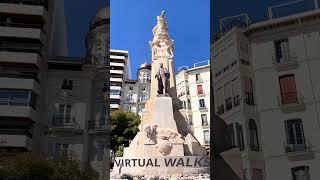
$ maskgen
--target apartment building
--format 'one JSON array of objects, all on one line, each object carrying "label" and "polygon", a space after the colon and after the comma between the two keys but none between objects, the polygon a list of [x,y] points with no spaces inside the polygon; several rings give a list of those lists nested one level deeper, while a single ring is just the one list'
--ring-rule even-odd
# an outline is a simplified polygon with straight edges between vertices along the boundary
[{"label": "apartment building", "polygon": [[202,62],[194,63],[193,67],[183,67],[179,68],[179,72],[176,74],[176,78],[177,96],[180,100],[182,104],[182,110],[180,110],[185,117],[187,123],[192,131],[195,138],[199,141],[202,146],[206,147],[209,153],[210,147],[210,85],[210,61],[206,61]]},{"label": "apartment building", "polygon": [[142,116],[143,109],[144,111],[146,101],[148,100],[150,96],[151,76],[151,65],[146,63],[142,64],[141,64],[138,70],[137,75],[137,80],[126,80],[125,82],[124,89],[124,93],[123,110],[128,112],[132,112],[141,116]]},{"label": "apartment building", "polygon": [[63,13],[59,14],[59,8],[63,8],[63,1],[45,0],[40,1],[20,0],[9,0],[0,2],[0,67],[1,71],[0,76],[0,116],[1,120],[0,127],[0,148],[2,153],[13,153],[30,151],[41,152],[41,136],[43,136],[44,110],[45,99],[46,65],[47,57],[53,55],[66,55],[66,47],[60,44],[66,44],[64,39],[55,38],[58,36],[65,36],[64,28]]},{"label": "apartment building", "polygon": [[100,175],[100,179],[106,178],[106,169],[109,169],[109,164],[106,163],[107,151],[109,147],[109,135],[108,120],[110,119],[109,96],[109,47],[108,38],[110,22],[109,13],[109,7],[104,7],[92,19],[90,23],[90,28],[86,38],[87,55],[86,58],[60,57],[62,56],[51,57],[48,62],[48,69],[47,74],[48,78],[46,86],[46,105],[47,133],[47,148],[43,147],[46,151],[48,157],[55,158],[61,157],[64,153],[68,153],[72,158],[80,161],[82,166],[84,166],[89,163]]},{"label": "apartment building", "polygon": [[123,105],[123,98],[124,100],[123,92],[123,88],[126,80],[131,78],[130,60],[128,51],[122,50],[117,50],[111,49],[110,52],[110,109],[113,110],[120,109]]},{"label": "apartment building", "polygon": [[225,126],[223,130],[224,138],[216,139],[218,144],[224,144],[225,150],[220,154],[234,171],[240,179],[257,180],[290,179],[294,180],[301,179],[315,179],[320,176],[318,169],[320,164],[319,153],[319,101],[320,77],[318,71],[320,67],[320,55],[319,51],[320,39],[319,31],[320,25],[320,11],[317,9],[252,24],[240,23],[244,26],[233,27],[231,31],[223,31],[215,41],[212,48],[213,74],[214,110],[219,117],[224,120]]}]

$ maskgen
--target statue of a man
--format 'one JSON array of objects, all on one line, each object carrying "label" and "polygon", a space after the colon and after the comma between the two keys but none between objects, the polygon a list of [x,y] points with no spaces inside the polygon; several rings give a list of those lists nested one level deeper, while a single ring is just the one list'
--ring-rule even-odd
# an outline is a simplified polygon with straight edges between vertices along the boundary
[{"label": "statue of a man", "polygon": [[160,66],[158,71],[155,77],[156,79],[157,77],[158,83],[158,94],[166,94],[168,90],[168,80],[170,76],[170,75],[167,69],[163,67],[163,63],[160,63]]}]

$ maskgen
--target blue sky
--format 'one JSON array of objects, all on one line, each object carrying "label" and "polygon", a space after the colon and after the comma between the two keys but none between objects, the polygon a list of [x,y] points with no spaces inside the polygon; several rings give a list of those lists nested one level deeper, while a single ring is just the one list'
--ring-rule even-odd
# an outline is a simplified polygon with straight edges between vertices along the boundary
[{"label": "blue sky", "polygon": [[[268,19],[267,7],[294,1],[292,0],[236,0],[212,0],[211,9],[212,7],[211,15],[212,17],[211,22],[212,20],[211,28],[215,31],[219,31],[219,19],[221,18],[228,17],[243,13],[247,13],[252,21],[255,22]],[[314,0],[304,0],[306,1],[293,5],[291,5],[280,8],[276,8],[273,12],[277,15],[282,16],[286,14],[291,14],[299,9],[299,11],[303,11],[303,10],[312,8],[314,4]]]},{"label": "blue sky", "polygon": [[152,30],[156,23],[156,16],[160,15],[162,10],[165,10],[168,22],[169,29],[171,37],[174,41],[175,49],[175,64],[176,68],[186,65],[190,66],[194,63],[199,61],[208,60],[210,52],[209,48],[210,44],[210,11],[209,0],[125,0],[111,0],[111,48],[128,50],[131,62],[131,72],[132,78],[136,78],[136,73],[139,65],[146,61],[150,64],[151,60],[151,52],[149,42],[153,37]]},{"label": "blue sky", "polygon": [[107,0],[65,0],[65,12],[67,28],[68,48],[69,52],[69,56],[81,57],[85,57],[85,38],[87,33],[89,29],[89,23],[92,17],[94,17],[98,10],[107,5]]}]

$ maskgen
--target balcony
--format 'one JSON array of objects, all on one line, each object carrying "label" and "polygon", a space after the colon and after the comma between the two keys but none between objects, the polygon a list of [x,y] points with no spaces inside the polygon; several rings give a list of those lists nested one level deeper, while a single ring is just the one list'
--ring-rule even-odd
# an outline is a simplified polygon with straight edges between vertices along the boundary
[{"label": "balcony", "polygon": [[58,115],[54,115],[52,119],[52,122],[49,128],[49,132],[51,133],[66,132],[78,133],[81,134],[83,130],[80,125],[79,122],[76,121],[75,117],[71,117],[68,119],[65,117],[59,117]]},{"label": "balcony", "polygon": [[110,81],[113,82],[123,82],[123,79],[121,78],[112,78],[111,76]]},{"label": "balcony", "polygon": [[[22,2],[23,4],[18,4],[11,3],[15,1],[9,0],[12,2],[7,1],[9,2],[5,3],[2,3],[3,1],[0,3],[0,12],[2,13],[11,14],[28,15],[33,16],[37,16],[42,17],[43,20],[47,21],[48,17],[48,13],[46,9],[46,6],[39,6],[39,4],[31,3],[26,3],[25,5],[22,1],[18,2],[20,3]],[[48,5],[46,4],[41,4],[44,5]],[[27,2],[29,1],[24,1]],[[36,2],[35,0],[34,2]],[[37,2],[39,3],[39,1]],[[19,1],[16,1],[17,2]]]},{"label": "balcony", "polygon": [[41,6],[43,6],[47,11],[48,9],[48,0],[3,0],[0,2],[13,4],[26,5]]},{"label": "balcony", "polygon": [[292,161],[307,160],[314,159],[314,154],[312,150],[312,146],[307,139],[307,142],[302,144],[286,144],[284,141],[284,148],[287,155],[288,159]]},{"label": "balcony", "polygon": [[40,67],[41,59],[41,57],[36,53],[32,53],[16,52],[0,51],[0,63],[10,63],[27,64],[33,65],[39,67]]},{"label": "balcony", "polygon": [[18,101],[12,102],[8,102],[6,106],[3,101],[0,101],[0,116],[5,117],[24,118],[29,119],[33,121],[36,121],[36,112],[31,106],[30,102],[16,102]]},{"label": "balcony", "polygon": [[199,106],[199,111],[204,112],[202,111],[207,111],[208,110],[206,106]]},{"label": "balcony", "polygon": [[0,77],[0,89],[24,89],[33,90],[34,92],[39,93],[40,91],[40,86],[37,81],[38,80],[32,79],[16,78]]},{"label": "balcony", "polygon": [[110,90],[117,90],[121,91],[122,89],[122,87],[120,86],[110,86]]},{"label": "balcony", "polygon": [[121,97],[122,96],[118,95],[111,94],[110,97],[110,99],[121,99]]},{"label": "balcony", "polygon": [[124,69],[125,64],[124,63],[114,62],[110,62],[110,66],[113,67],[111,66],[118,67],[123,67]]},{"label": "balcony", "polygon": [[301,93],[295,92],[292,92],[288,93],[282,93],[282,97],[279,97],[278,95],[278,104],[283,113],[289,113],[303,111],[307,108],[306,107],[304,102],[304,98]]},{"label": "balcony", "polygon": [[41,25],[22,24],[12,23],[0,23],[0,37],[4,37],[23,38],[39,40],[42,44],[45,44],[46,37]]},{"label": "balcony", "polygon": [[20,130],[15,129],[11,130],[0,130],[0,148],[15,148],[23,149],[29,151],[33,150],[32,149],[32,141],[30,133],[25,130]]},{"label": "balcony", "polygon": [[272,57],[274,67],[275,67],[277,71],[283,71],[295,69],[298,67],[297,57],[293,57],[289,55],[286,53],[281,57],[283,58],[278,58]]},{"label": "balcony", "polygon": [[122,75],[124,73],[123,70],[110,70],[110,73],[113,74],[121,74]]},{"label": "balcony", "polygon": [[106,121],[89,121],[89,133],[99,133],[104,134],[110,132],[109,126],[107,125]]},{"label": "balcony", "polygon": [[119,107],[119,104],[110,104],[110,108],[113,109],[119,109],[120,105]]}]

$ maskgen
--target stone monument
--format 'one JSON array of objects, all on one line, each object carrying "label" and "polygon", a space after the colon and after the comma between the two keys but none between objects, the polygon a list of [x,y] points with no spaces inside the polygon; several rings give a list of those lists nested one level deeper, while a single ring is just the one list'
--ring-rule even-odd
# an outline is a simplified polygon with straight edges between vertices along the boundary
[{"label": "stone monument", "polygon": [[124,152],[123,157],[117,157],[115,160],[112,176],[123,175],[153,177],[159,176],[174,177],[188,176],[193,177],[203,174],[209,174],[209,158],[206,151],[189,131],[184,117],[179,110],[180,103],[176,93],[176,87],[174,73],[174,53],[173,40],[170,39],[167,23],[164,11],[162,11],[161,15],[157,17],[157,24],[153,30],[154,37],[150,44],[152,51],[152,58],[151,87],[150,98],[146,103],[145,108],[142,114],[142,120],[138,130],[140,130],[128,147],[124,148]]}]

